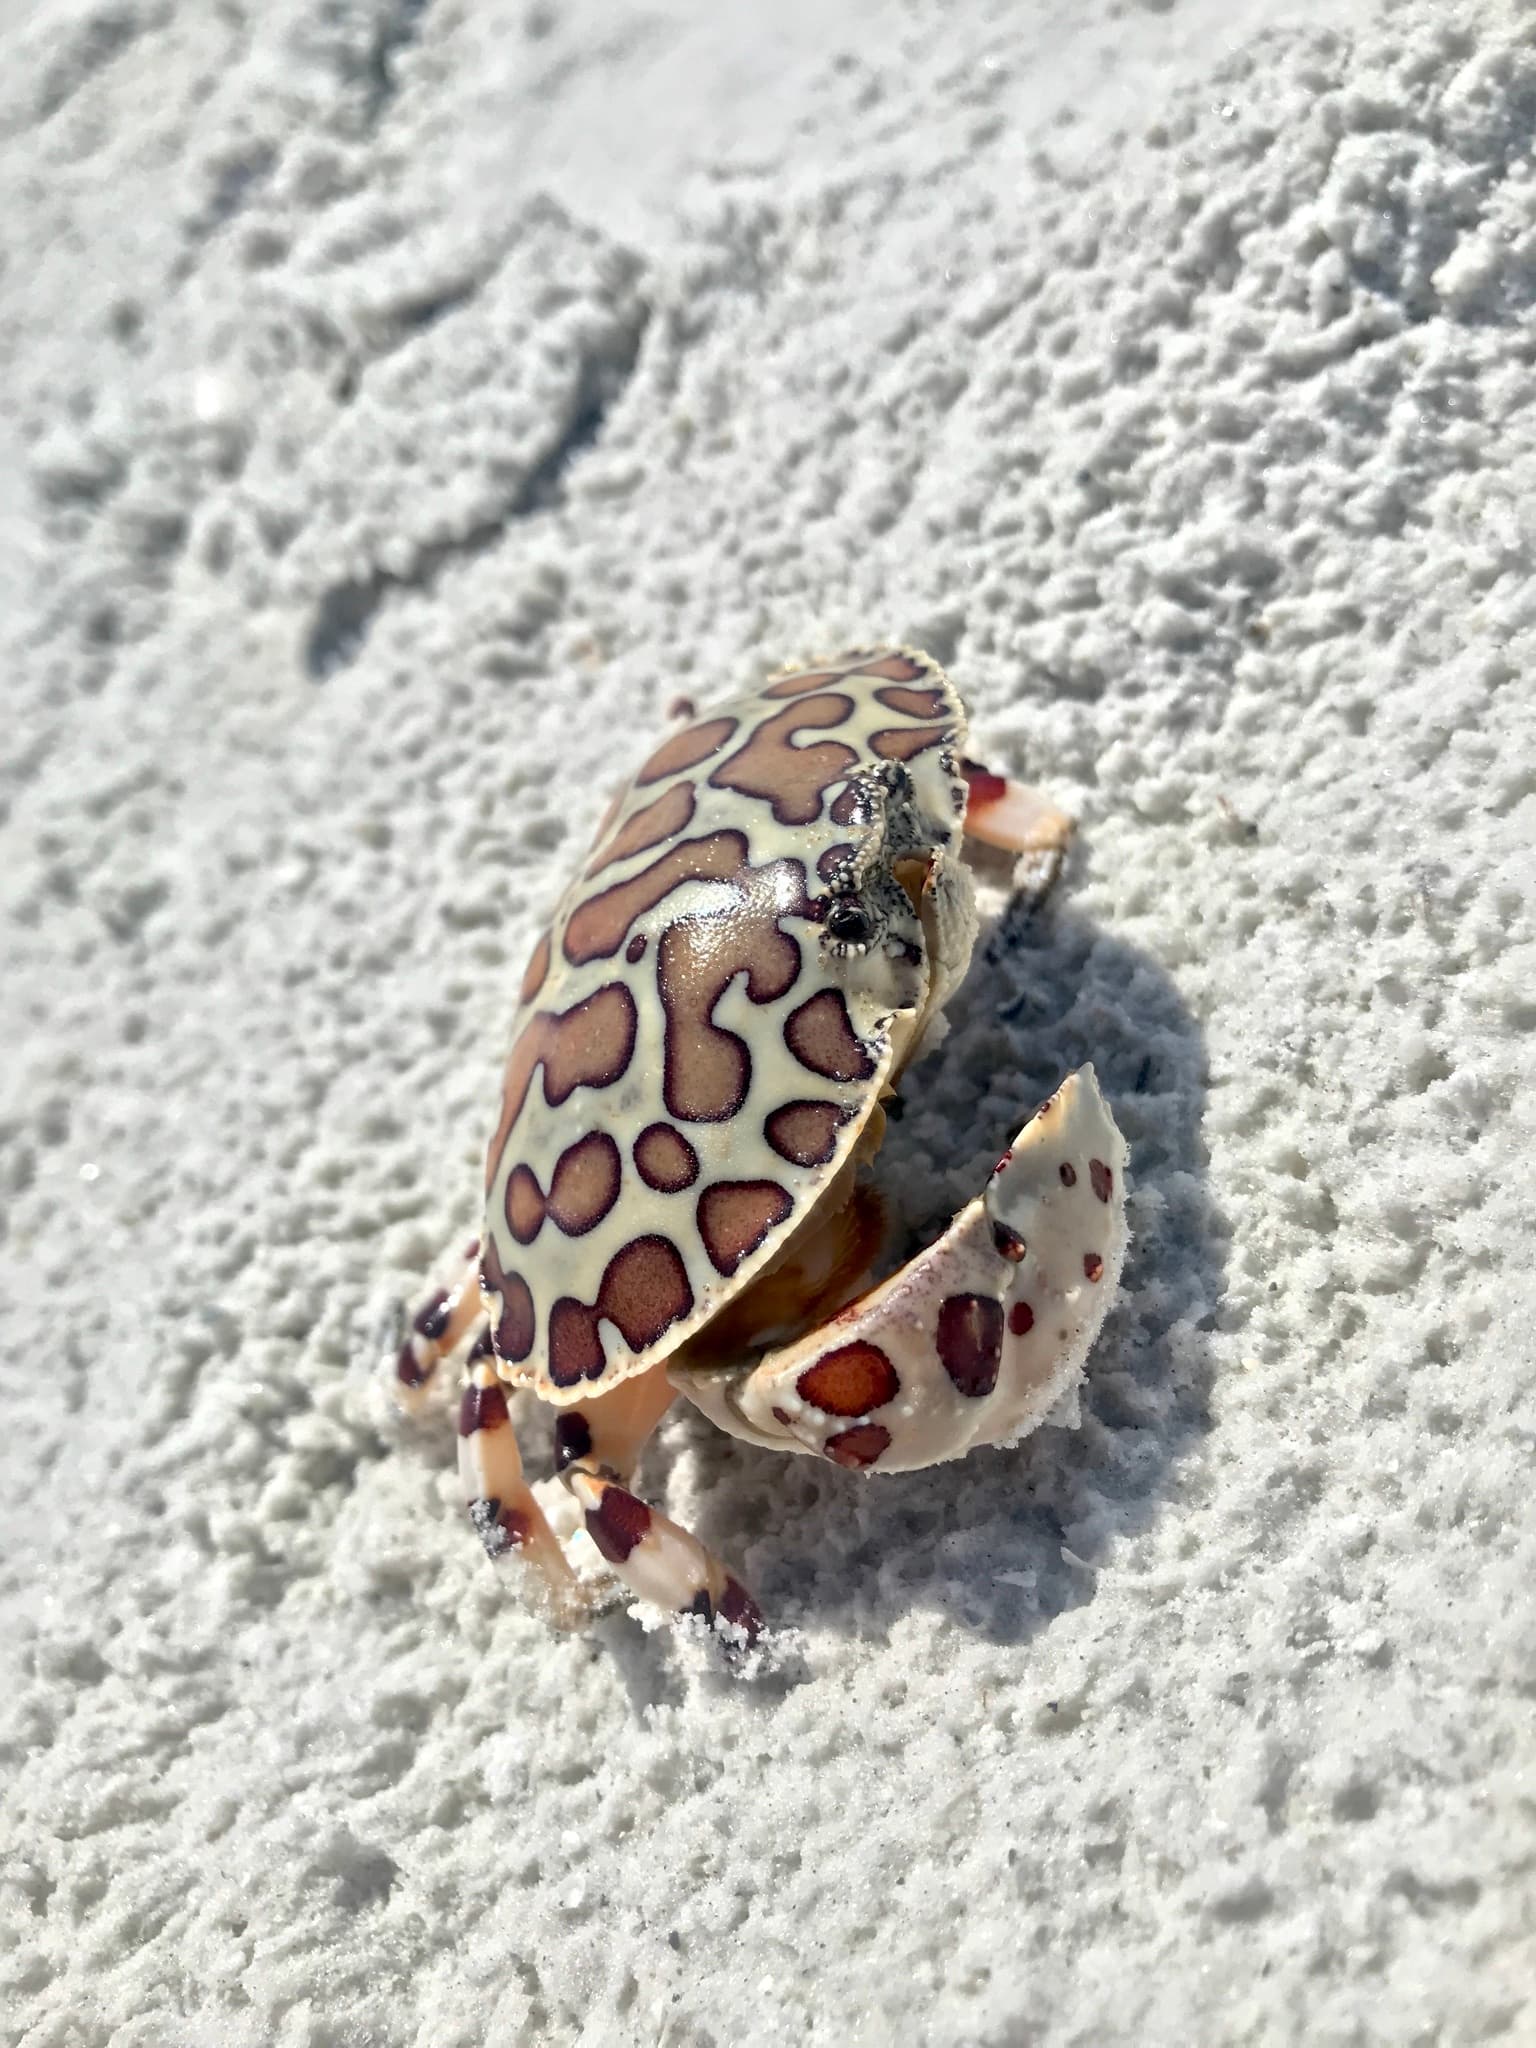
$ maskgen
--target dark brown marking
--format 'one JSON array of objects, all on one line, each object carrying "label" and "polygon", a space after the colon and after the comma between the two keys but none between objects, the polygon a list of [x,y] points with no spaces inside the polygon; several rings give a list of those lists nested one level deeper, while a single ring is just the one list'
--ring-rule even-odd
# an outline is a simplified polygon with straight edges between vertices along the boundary
[{"label": "dark brown marking", "polygon": [[675,1245],[663,1235],[653,1234],[634,1239],[617,1252],[605,1270],[596,1306],[599,1314],[615,1322],[631,1352],[640,1353],[658,1341],[667,1329],[692,1311],[695,1302],[683,1262]]},{"label": "dark brown marking", "polygon": [[663,1095],[670,1114],[683,1121],[719,1122],[739,1111],[751,1085],[752,1061],[743,1038],[713,1023],[713,1011],[733,979],[745,974],[747,996],[756,1005],[778,1000],[791,988],[801,968],[800,943],[780,928],[779,918],[806,912],[805,875],[799,861],[782,860],[742,872],[739,900],[728,915],[686,917],[668,927],[658,947],[658,985],[665,1015]]},{"label": "dark brown marking", "polygon": [[839,793],[832,802],[829,815],[837,825],[847,825],[867,822],[867,805],[856,786],[851,785]]},{"label": "dark brown marking", "polygon": [[434,1368],[423,1363],[418,1357],[413,1344],[408,1338],[402,1345],[396,1359],[395,1374],[400,1384],[409,1388],[421,1387],[430,1379]]},{"label": "dark brown marking", "polygon": [[493,1355],[493,1344],[490,1326],[486,1324],[480,1330],[466,1357],[466,1364],[471,1365],[483,1358]]},{"label": "dark brown marking", "polygon": [[771,1408],[772,1417],[786,1428],[792,1428],[792,1419],[782,1407],[776,1405]]},{"label": "dark brown marking", "polygon": [[1027,1254],[1027,1244],[1023,1236],[1004,1222],[994,1221],[992,1229],[994,1245],[1001,1256],[1015,1264],[1022,1262]]},{"label": "dark brown marking", "polygon": [[535,1070],[543,1064],[545,1099],[550,1106],[559,1106],[580,1086],[605,1087],[620,1077],[628,1066],[636,1042],[637,1012],[633,996],[621,982],[610,982],[564,1013],[541,1011],[529,1018],[513,1044],[504,1079],[501,1115],[487,1152],[486,1186],[493,1183],[507,1140],[520,1114]]},{"label": "dark brown marking", "polygon": [[769,802],[779,824],[809,824],[821,815],[824,789],[844,776],[858,758],[854,749],[842,741],[795,745],[795,734],[805,727],[823,729],[843,724],[855,711],[851,698],[831,693],[802,698],[755,728],[744,745],[711,772],[711,787],[728,789]]},{"label": "dark brown marking", "polygon": [[473,1500],[468,1506],[469,1516],[489,1556],[494,1559],[528,1542],[533,1534],[533,1525],[529,1516],[523,1511],[503,1505],[497,1498]]},{"label": "dark brown marking", "polygon": [[536,1238],[543,1223],[546,1211],[545,1199],[536,1176],[525,1164],[519,1163],[513,1169],[507,1180],[504,1208],[509,1227],[519,1244],[527,1245]]},{"label": "dark brown marking", "polygon": [[605,1559],[614,1564],[622,1564],[648,1533],[653,1516],[646,1504],[622,1487],[611,1484],[606,1486],[597,1507],[585,1510],[586,1528]]},{"label": "dark brown marking", "polygon": [[520,1002],[526,1003],[532,1000],[542,986],[548,974],[551,954],[551,933],[547,930],[538,941],[528,963],[520,990]]},{"label": "dark brown marking", "polygon": [[697,715],[697,707],[694,699],[687,694],[679,693],[672,698],[666,709],[666,717],[670,720],[694,720]]},{"label": "dark brown marking", "polygon": [[1107,1204],[1110,1200],[1113,1187],[1113,1173],[1111,1168],[1101,1160],[1093,1157],[1090,1161],[1089,1171],[1091,1184],[1094,1192],[1101,1201]]},{"label": "dark brown marking", "polygon": [[498,1383],[485,1386],[472,1383],[465,1387],[461,1400],[457,1426],[458,1434],[463,1438],[481,1430],[492,1430],[506,1425],[510,1421],[504,1391]]},{"label": "dark brown marking", "polygon": [[907,687],[895,686],[880,689],[876,693],[877,700],[889,709],[910,717],[931,720],[945,715],[950,709],[942,690],[935,688],[920,689]]},{"label": "dark brown marking", "polygon": [[848,1121],[849,1111],[832,1102],[803,1100],[788,1103],[771,1113],[765,1120],[764,1131],[769,1145],[790,1163],[805,1167],[821,1166],[831,1159],[837,1148],[839,1130]]},{"label": "dark brown marking", "polygon": [[839,842],[827,848],[818,858],[817,871],[819,878],[826,883],[831,883],[846,866],[856,851],[851,843]]},{"label": "dark brown marking", "polygon": [[1074,1166],[1069,1162],[1063,1161],[1059,1167],[1059,1177],[1063,1185],[1069,1188],[1075,1185],[1077,1180],[1077,1174]]},{"label": "dark brown marking", "polygon": [[697,1204],[698,1230],[716,1270],[730,1278],[742,1263],[788,1217],[794,1205],[788,1191],[774,1181],[719,1181],[702,1191]]},{"label": "dark brown marking", "polygon": [[626,961],[630,964],[636,964],[643,957],[648,943],[646,935],[642,934],[635,934],[630,940],[625,950]]},{"label": "dark brown marking", "polygon": [[412,1327],[415,1332],[430,1341],[434,1341],[441,1337],[448,1324],[450,1314],[448,1294],[446,1290],[438,1290],[422,1306],[413,1319]]},{"label": "dark brown marking", "polygon": [[1001,1174],[1011,1162],[1013,1155],[1011,1147],[1002,1154],[994,1168],[994,1175]]},{"label": "dark brown marking", "polygon": [[557,1471],[562,1471],[576,1460],[587,1456],[592,1450],[592,1435],[586,1418],[577,1410],[566,1410],[558,1416],[554,1428],[555,1464]]},{"label": "dark brown marking", "polygon": [[855,662],[845,673],[858,673],[876,677],[891,683],[913,683],[930,672],[924,665],[899,652],[891,652],[873,661],[866,659]]},{"label": "dark brown marking", "polygon": [[784,1026],[785,1039],[797,1059],[811,1071],[839,1081],[870,1078],[876,1070],[874,1061],[854,1032],[842,994],[835,990],[822,990],[791,1013]]},{"label": "dark brown marking", "polygon": [[1004,1321],[1001,1305],[992,1298],[963,1292],[946,1298],[939,1312],[936,1343],[940,1359],[957,1391],[970,1398],[982,1398],[992,1392],[998,1376]]},{"label": "dark brown marking", "polygon": [[1031,1306],[1025,1301],[1016,1301],[1010,1308],[1008,1318],[1008,1329],[1016,1336],[1026,1335],[1033,1328],[1035,1319]]},{"label": "dark brown marking", "polygon": [[648,1126],[634,1142],[634,1156],[636,1169],[647,1186],[659,1192],[674,1193],[691,1186],[698,1177],[699,1164],[696,1152],[683,1135],[669,1124],[658,1122]]},{"label": "dark brown marking", "polygon": [[519,1273],[503,1271],[494,1242],[488,1242],[481,1257],[481,1284],[485,1293],[501,1296],[502,1308],[493,1332],[493,1346],[497,1357],[518,1363],[528,1356],[533,1346],[535,1327],[534,1306],[530,1290]]},{"label": "dark brown marking", "polygon": [[821,669],[790,674],[769,685],[761,694],[767,699],[778,700],[797,698],[841,680],[845,670]]},{"label": "dark brown marking", "polygon": [[741,1630],[749,1644],[756,1642],[765,1625],[762,1612],[752,1597],[734,1576],[728,1575],[717,1608],[719,1620]]},{"label": "dark brown marking", "polygon": [[747,841],[742,832],[722,831],[679,843],[631,878],[585,898],[570,915],[561,944],[566,960],[577,966],[618,953],[637,918],[656,907],[671,892],[689,881],[738,879],[746,865]]},{"label": "dark brown marking", "polygon": [[636,787],[645,787],[668,776],[696,766],[717,752],[735,732],[736,720],[731,717],[716,717],[687,727],[667,739],[649,758],[635,778]]},{"label": "dark brown marking", "polygon": [[551,1306],[548,1327],[548,1373],[553,1385],[564,1387],[575,1385],[588,1378],[600,1378],[606,1366],[594,1310],[573,1297],[561,1296]]},{"label": "dark brown marking", "polygon": [[884,1351],[869,1342],[855,1341],[829,1352],[798,1376],[796,1389],[804,1401],[826,1413],[844,1417],[864,1416],[895,1398],[900,1386],[899,1377]]},{"label": "dark brown marking", "polygon": [[616,1142],[606,1132],[592,1131],[563,1151],[554,1169],[547,1209],[555,1223],[567,1236],[582,1236],[606,1216],[618,1198],[623,1170]]},{"label": "dark brown marking", "polygon": [[827,1439],[823,1447],[826,1457],[846,1468],[855,1469],[867,1467],[875,1462],[889,1446],[892,1440],[890,1431],[879,1424],[861,1424]]},{"label": "dark brown marking", "polygon": [[941,743],[946,736],[944,729],[916,725],[906,727],[885,729],[873,734],[869,743],[873,752],[883,759],[905,762]]},{"label": "dark brown marking", "polygon": [[586,869],[587,876],[594,876],[611,865],[673,838],[690,823],[695,807],[695,788],[690,782],[680,782],[661,796],[632,815],[610,841],[598,846]]},{"label": "dark brown marking", "polygon": [[1086,1278],[1091,1282],[1096,1282],[1100,1279],[1103,1269],[1103,1259],[1097,1252],[1089,1252],[1084,1255],[1083,1268]]}]

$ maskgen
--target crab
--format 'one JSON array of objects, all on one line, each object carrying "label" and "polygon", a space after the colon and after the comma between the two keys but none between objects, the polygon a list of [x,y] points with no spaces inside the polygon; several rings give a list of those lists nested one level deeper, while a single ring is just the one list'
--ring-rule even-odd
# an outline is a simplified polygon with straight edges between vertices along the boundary
[{"label": "crab", "polygon": [[[525,970],[498,1120],[486,1153],[484,1228],[458,1276],[423,1303],[390,1369],[398,1398],[416,1406],[445,1359],[464,1352],[458,1457],[471,1520],[492,1560],[522,1559],[562,1622],[591,1611],[591,1579],[573,1570],[555,1523],[581,1519],[602,1559],[633,1596],[703,1621],[737,1645],[757,1639],[764,1617],[742,1582],[697,1538],[631,1488],[641,1448],[679,1394],[735,1438],[867,1476],[911,1470],[1015,1441],[1064,1408],[1115,1293],[1125,1250],[1125,1146],[1089,1064],[1064,1078],[1003,1151],[985,1184],[935,1240],[882,1278],[892,1226],[871,1169],[898,1081],[943,1032],[943,1008],[967,969],[978,927],[967,840],[1058,864],[1073,823],[1038,794],[967,759],[965,707],[937,661],[903,645],[777,671],[758,688],[700,713],[682,699],[676,724],[614,801]],[[507,1397],[522,1388],[553,1408],[554,1464],[577,1510],[551,1520],[525,1478]]]}]

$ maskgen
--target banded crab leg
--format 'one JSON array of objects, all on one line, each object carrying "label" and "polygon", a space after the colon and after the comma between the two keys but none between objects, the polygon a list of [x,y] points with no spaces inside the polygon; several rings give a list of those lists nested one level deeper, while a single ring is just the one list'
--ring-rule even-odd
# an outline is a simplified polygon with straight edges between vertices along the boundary
[{"label": "banded crab leg", "polygon": [[449,1285],[434,1290],[413,1314],[410,1326],[395,1359],[391,1375],[393,1397],[401,1407],[413,1413],[420,1405],[443,1359],[456,1350],[482,1313],[478,1265],[479,1239],[473,1241],[462,1257],[461,1268]]},{"label": "banded crab leg", "polygon": [[583,1509],[587,1532],[615,1574],[636,1596],[677,1613],[694,1615],[750,1644],[762,1632],[762,1613],[736,1577],[689,1531],[639,1498],[626,1484],[642,1447],[676,1395],[662,1367],[657,1366],[601,1396],[564,1410],[556,1423],[556,1454],[565,1482]]},{"label": "banded crab leg", "polygon": [[1073,1388],[1114,1295],[1128,1239],[1124,1213],[1125,1146],[1089,1065],[1064,1081],[1019,1133],[986,1184],[937,1241],[815,1331],[765,1357],[750,1373],[677,1368],[675,1384],[726,1431],[771,1448],[819,1455],[850,1469],[881,1472],[914,1469],[962,1456],[978,1444],[1009,1445],[1036,1428]]},{"label": "banded crab leg", "polygon": [[586,1605],[558,1538],[528,1486],[508,1406],[507,1390],[496,1373],[488,1329],[480,1336],[466,1361],[464,1387],[458,1415],[458,1464],[470,1517],[492,1562],[517,1554],[541,1574],[556,1619],[569,1624],[581,1619]]},{"label": "banded crab leg", "polygon": [[959,763],[969,790],[964,826],[965,835],[1010,854],[1062,858],[1074,831],[1074,821],[1036,789],[993,772],[967,758]]}]

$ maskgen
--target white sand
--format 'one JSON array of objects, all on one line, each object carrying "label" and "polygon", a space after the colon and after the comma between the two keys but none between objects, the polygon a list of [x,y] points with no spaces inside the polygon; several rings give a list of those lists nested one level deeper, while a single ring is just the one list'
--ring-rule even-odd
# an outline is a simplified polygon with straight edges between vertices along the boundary
[{"label": "white sand", "polygon": [[[0,859],[4,1388],[0,1554],[0,2039],[37,2048],[195,2044],[1446,2044],[1535,2041],[1532,1072],[1536,786],[1536,29],[1528,9],[1217,0],[956,5],[298,0],[11,0],[0,35],[0,596],[6,639]],[[678,1416],[644,1478],[738,1565],[782,1632],[755,1681],[617,1609],[581,1638],[553,1638],[480,1555],[457,1500],[447,1419],[391,1430],[368,1378],[390,1307],[469,1230],[512,992],[539,915],[673,693],[726,691],[787,655],[874,636],[917,638],[953,664],[987,755],[1040,781],[1083,819],[1082,841],[1050,916],[998,933],[891,1156],[923,1214],[968,1194],[1021,1106],[1092,1056],[1133,1145],[1135,1252],[1075,1431],[888,1484],[758,1454]]]}]

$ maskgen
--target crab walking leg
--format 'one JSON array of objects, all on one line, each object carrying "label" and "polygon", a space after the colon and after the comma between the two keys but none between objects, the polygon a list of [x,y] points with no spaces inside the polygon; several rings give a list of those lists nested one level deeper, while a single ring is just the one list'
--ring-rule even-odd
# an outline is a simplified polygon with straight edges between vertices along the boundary
[{"label": "crab walking leg", "polygon": [[458,1416],[458,1463],[471,1520],[493,1562],[516,1551],[542,1574],[558,1619],[574,1622],[584,1610],[577,1582],[554,1533],[526,1483],[503,1384],[495,1373],[487,1332],[466,1363],[464,1388]]},{"label": "crab walking leg", "polygon": [[737,1630],[749,1645],[757,1639],[764,1625],[760,1608],[732,1573],[691,1533],[583,1460],[568,1469],[564,1478],[584,1509],[587,1531],[617,1576],[638,1597],[675,1612],[698,1615],[710,1625]]},{"label": "crab walking leg", "polygon": [[607,1476],[624,1481],[632,1473],[644,1445],[676,1396],[663,1371],[653,1369],[618,1385],[614,1389],[561,1410],[554,1425],[556,1471],[563,1472],[579,1459]]},{"label": "crab walking leg", "polygon": [[479,1240],[475,1240],[465,1254],[461,1273],[449,1287],[436,1289],[414,1313],[410,1328],[393,1363],[391,1383],[395,1400],[406,1410],[417,1409],[442,1360],[456,1349],[483,1311],[478,1273]]},{"label": "crab walking leg", "polygon": [[1074,1387],[1116,1290],[1127,1241],[1124,1207],[1125,1146],[1089,1065],[1069,1077],[1024,1127],[979,1194],[936,1242],[822,1328],[765,1358],[745,1379],[725,1371],[677,1374],[677,1384],[722,1428],[764,1445],[820,1455],[850,1469],[898,1472],[960,1457],[978,1444],[1011,1444],[1037,1427]]},{"label": "crab walking leg", "polygon": [[1074,830],[1074,821],[1036,789],[997,774],[968,759],[960,763],[969,790],[963,829],[968,836],[1006,852],[1022,855],[1064,855]]}]

